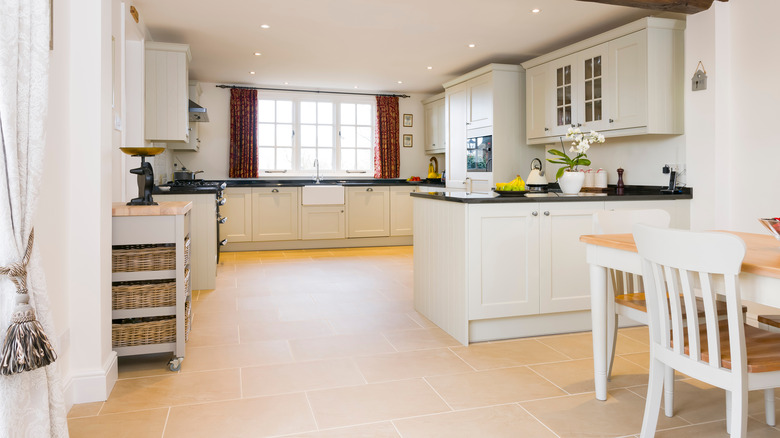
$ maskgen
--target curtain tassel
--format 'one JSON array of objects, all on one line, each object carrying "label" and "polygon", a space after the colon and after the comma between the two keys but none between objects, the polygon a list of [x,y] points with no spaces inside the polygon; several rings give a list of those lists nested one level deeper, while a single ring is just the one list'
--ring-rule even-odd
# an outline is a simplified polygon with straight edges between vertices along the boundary
[{"label": "curtain tassel", "polygon": [[22,261],[0,269],[0,274],[9,276],[16,286],[16,307],[12,316],[11,324],[6,331],[6,336],[0,354],[0,375],[10,375],[32,370],[49,365],[55,361],[57,356],[43,328],[36,318],[34,309],[29,303],[29,297],[26,283],[27,275],[27,265],[31,255],[34,235],[31,230],[25,254]]}]

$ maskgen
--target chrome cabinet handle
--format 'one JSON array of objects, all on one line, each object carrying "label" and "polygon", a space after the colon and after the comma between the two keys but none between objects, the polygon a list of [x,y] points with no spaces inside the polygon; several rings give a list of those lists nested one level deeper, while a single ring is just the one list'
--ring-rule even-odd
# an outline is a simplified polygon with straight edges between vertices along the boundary
[{"label": "chrome cabinet handle", "polygon": [[371,192],[373,191],[373,188],[370,188],[370,187],[366,189],[366,191]]},{"label": "chrome cabinet handle", "polygon": [[227,217],[222,217],[218,219],[218,223],[221,224],[225,224],[227,220]]},{"label": "chrome cabinet handle", "polygon": [[228,239],[223,239],[223,240],[219,242],[220,246],[224,246],[228,243]]},{"label": "chrome cabinet handle", "polygon": [[280,191],[277,189],[272,189],[271,193],[272,192],[273,193],[277,193]]},{"label": "chrome cabinet handle", "polygon": [[226,202],[226,198],[222,198],[218,200],[217,203],[220,206],[224,205]]},{"label": "chrome cabinet handle", "polygon": [[550,214],[550,212],[549,211],[545,211],[544,214],[545,216],[549,216]]},{"label": "chrome cabinet handle", "polygon": [[537,211],[533,211],[532,214],[532,216],[538,216],[538,212]]}]

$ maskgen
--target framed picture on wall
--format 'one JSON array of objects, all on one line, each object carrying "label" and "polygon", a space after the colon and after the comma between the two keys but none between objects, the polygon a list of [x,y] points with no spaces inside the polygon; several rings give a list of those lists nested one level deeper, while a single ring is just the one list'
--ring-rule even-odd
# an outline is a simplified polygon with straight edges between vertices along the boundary
[{"label": "framed picture on wall", "polygon": [[404,114],[403,117],[403,127],[413,127],[413,115],[411,114]]},{"label": "framed picture on wall", "polygon": [[413,145],[413,138],[412,134],[404,134],[403,137],[403,147],[412,147]]}]

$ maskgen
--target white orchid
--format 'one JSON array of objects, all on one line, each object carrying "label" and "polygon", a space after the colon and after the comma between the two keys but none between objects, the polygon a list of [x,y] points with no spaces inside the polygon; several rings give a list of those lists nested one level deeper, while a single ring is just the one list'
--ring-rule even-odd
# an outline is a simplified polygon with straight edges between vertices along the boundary
[{"label": "white orchid", "polygon": [[590,160],[588,160],[586,154],[592,143],[605,143],[605,137],[597,132],[592,130],[588,133],[584,133],[578,128],[569,127],[565,137],[572,139],[573,142],[569,149],[569,153],[576,154],[575,158],[569,158],[563,150],[559,151],[553,148],[547,152],[557,157],[554,159],[548,159],[548,162],[566,165],[557,171],[557,178],[560,178],[565,170],[575,170],[578,165],[590,166]]}]

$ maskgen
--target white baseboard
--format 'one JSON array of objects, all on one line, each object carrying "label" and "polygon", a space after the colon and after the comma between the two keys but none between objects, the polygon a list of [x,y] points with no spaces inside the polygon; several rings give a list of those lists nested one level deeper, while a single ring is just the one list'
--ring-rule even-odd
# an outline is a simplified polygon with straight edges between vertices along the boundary
[{"label": "white baseboard", "polygon": [[64,388],[66,405],[68,409],[74,404],[95,402],[107,400],[118,378],[118,368],[116,352],[111,351],[102,368],[103,369],[83,370],[71,374],[70,378],[65,381]]}]

